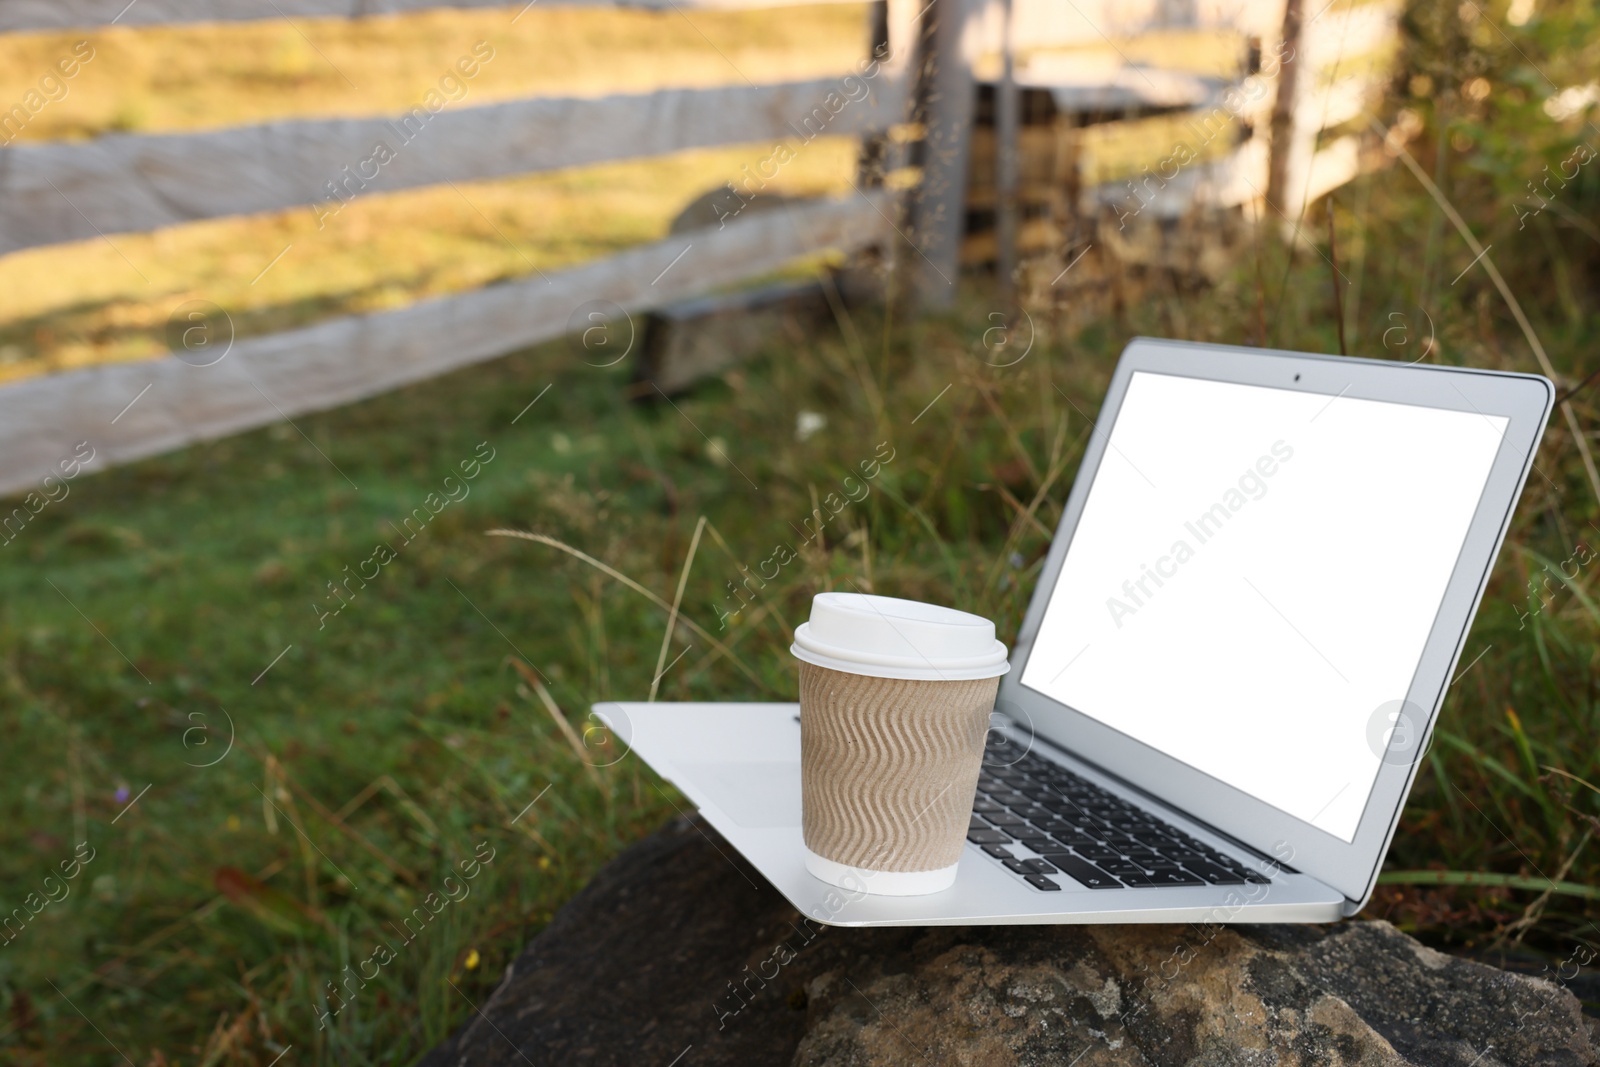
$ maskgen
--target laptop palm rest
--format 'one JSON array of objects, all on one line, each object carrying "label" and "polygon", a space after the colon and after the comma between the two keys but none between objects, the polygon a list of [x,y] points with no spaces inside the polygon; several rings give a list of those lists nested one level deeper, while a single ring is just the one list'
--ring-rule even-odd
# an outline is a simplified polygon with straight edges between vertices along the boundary
[{"label": "laptop palm rest", "polygon": [[[969,844],[955,887],[922,897],[895,897],[847,892],[817,880],[805,870],[801,856],[800,735],[795,704],[607,703],[593,709],[631,758],[641,758],[699,807],[706,820],[801,912],[825,924],[846,926],[1112,922],[1252,921],[1330,921],[1338,918],[1342,896],[1304,876],[1275,880],[1269,895],[1247,907],[1218,914],[1219,887],[1095,891],[1070,883],[1059,893],[1038,893]],[[730,861],[729,877],[744,877]]]},{"label": "laptop palm rest", "polygon": [[797,759],[785,762],[713,763],[680,762],[676,766],[685,778],[696,783],[708,800],[743,829],[798,828],[802,823],[800,763]]}]

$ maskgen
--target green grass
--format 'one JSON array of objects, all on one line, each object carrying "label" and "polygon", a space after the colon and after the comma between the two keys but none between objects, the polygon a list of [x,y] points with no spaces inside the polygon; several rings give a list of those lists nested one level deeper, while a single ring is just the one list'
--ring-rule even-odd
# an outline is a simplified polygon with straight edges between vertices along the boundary
[{"label": "green grass", "polygon": [[[727,650],[680,625],[667,647],[662,699],[790,698],[794,690],[787,640],[817,590],[854,587],[957,604],[993,617],[1012,640],[1118,351],[1136,333],[1337,352],[1330,258],[1351,278],[1340,299],[1350,354],[1411,361],[1432,332],[1431,360],[1528,371],[1538,367],[1499,297],[1471,259],[1406,170],[1394,166],[1336,194],[1336,247],[1286,249],[1264,234],[1220,285],[1198,292],[1180,279],[1091,261],[1078,271],[1113,280],[1105,314],[1083,311],[1077,292],[1033,313],[1039,334],[1026,360],[1001,369],[982,359],[990,305],[977,285],[957,314],[905,324],[868,313],[802,343],[775,340],[767,357],[666,407],[625,403],[628,363],[599,371],[556,343],[347,408],[75,480],[0,555],[0,915],[22,906],[83,840],[94,859],[0,951],[0,1060],[24,1065],[122,1062],[194,1066],[293,1064],[406,1064],[471,1014],[517,951],[606,860],[684,805],[635,759],[603,745],[586,713],[594,701],[646,695],[656,674],[668,614],[647,597],[549,544],[485,536],[501,526],[533,531],[591,554],[670,602],[702,515],[682,610]],[[1600,546],[1600,507],[1564,419],[1548,431],[1387,863],[1388,878],[1369,909],[1444,947],[1475,952],[1520,941],[1559,960],[1598,942],[1600,866],[1590,835],[1600,827],[1600,563],[1585,563],[1529,600],[1529,579]],[[1411,147],[1494,253],[1568,389],[1592,372],[1600,256],[1553,208],[1521,230],[1509,199],[1542,164],[1563,158],[1580,129],[1540,119],[1540,95],[1508,48],[1471,67],[1516,91],[1437,105],[1415,97],[1426,131]],[[766,557],[882,441],[895,450],[872,487],[720,633],[727,584]],[[495,451],[464,499],[444,507],[408,545],[393,530],[483,443]],[[394,929],[485,841],[495,857],[411,944]],[[323,1029],[326,985],[371,958],[381,938],[400,949]],[[1535,46],[1594,37],[1537,21],[1519,44],[1565,85],[1593,66],[1574,50],[1563,66]],[[383,539],[398,553],[319,629],[333,582],[360,568]],[[1427,55],[1407,59],[1443,95],[1460,49],[1448,26]],[[1593,218],[1600,195],[1590,175],[1565,192],[1568,211]],[[452,244],[437,261],[471,285],[476,252]],[[1595,386],[1573,396],[1580,430],[1595,447]],[[797,441],[799,412],[826,413],[829,432]],[[642,209],[614,232],[625,241],[659,217]],[[1394,552],[1425,551],[1396,531]]]},{"label": "green grass", "polygon": [[[608,857],[684,805],[634,758],[601,746],[586,709],[599,699],[643,697],[656,673],[667,613],[649,599],[551,545],[484,535],[498,526],[533,531],[591,554],[670,602],[699,517],[707,518],[682,607],[727,653],[681,625],[668,646],[662,699],[792,698],[788,638],[816,590],[853,587],[953,603],[990,615],[1012,639],[1117,352],[1136,331],[1254,342],[1255,300],[1269,299],[1274,345],[1335,350],[1324,260],[1264,244],[1263,289],[1252,266],[1198,296],[1147,277],[1137,308],[1070,335],[1053,332],[1046,313],[1032,353],[1012,368],[981,360],[986,303],[975,290],[959,315],[894,327],[869,314],[728,376],[669,407],[624,402],[626,366],[594,370],[557,343],[362,404],[79,480],[11,543],[0,590],[0,667],[7,710],[0,891],[12,908],[85,838],[97,852],[64,902],[47,906],[0,955],[0,993],[10,1022],[0,1045],[17,1064],[105,1062],[111,1042],[154,1063],[264,1064],[289,1044],[298,1063],[407,1063],[465,1017],[521,946]],[[1390,870],[1444,870],[1433,885],[1385,885],[1373,907],[1442,945],[1480,947],[1529,917],[1528,943],[1555,951],[1592,933],[1593,891],[1539,896],[1546,880],[1592,888],[1600,866],[1581,846],[1600,807],[1593,792],[1545,767],[1600,783],[1592,568],[1520,628],[1530,564],[1564,559],[1597,509],[1569,440],[1554,427],[1520,511],[1467,650],[1485,653],[1454,690],[1390,856]],[[895,451],[863,501],[849,508],[720,634],[716,622],[730,582],[770,553],[882,441]],[[319,991],[362,962],[480,841],[497,853],[475,883],[321,1030]],[[1528,369],[1507,332],[1479,335],[1478,289],[1438,317],[1442,350],[1466,363]],[[408,545],[392,529],[484,443],[495,453],[463,501],[446,505]],[[1413,220],[1373,217],[1362,266],[1368,291],[1387,289]],[[360,567],[382,539],[399,554],[318,629],[330,582]],[[1386,308],[1350,309],[1354,350],[1381,357]],[[1572,367],[1585,333],[1557,326],[1544,338],[1561,367]],[[1375,177],[1371,204],[1404,207],[1403,171]],[[796,441],[800,411],[826,412],[830,432]],[[212,768],[225,736],[224,709],[238,730],[232,751]],[[544,704],[540,684],[563,713],[571,741]]]}]

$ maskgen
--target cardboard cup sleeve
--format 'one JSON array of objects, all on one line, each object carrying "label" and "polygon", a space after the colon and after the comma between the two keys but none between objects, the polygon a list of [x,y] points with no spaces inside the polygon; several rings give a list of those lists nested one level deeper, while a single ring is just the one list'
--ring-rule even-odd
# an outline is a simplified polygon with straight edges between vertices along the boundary
[{"label": "cardboard cup sleeve", "polygon": [[924,872],[953,867],[962,853],[999,677],[941,680],[872,677],[799,662],[802,746],[803,837],[807,849],[828,860],[865,871]]}]

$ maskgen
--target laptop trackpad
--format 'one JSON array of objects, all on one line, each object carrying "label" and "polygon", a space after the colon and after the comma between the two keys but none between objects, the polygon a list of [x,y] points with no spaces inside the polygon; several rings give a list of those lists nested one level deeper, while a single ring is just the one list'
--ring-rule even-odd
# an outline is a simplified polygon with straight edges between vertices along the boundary
[{"label": "laptop trackpad", "polygon": [[765,762],[721,763],[679,763],[678,767],[687,782],[692,782],[718,808],[743,829],[797,827],[801,826],[801,771],[799,762]]}]

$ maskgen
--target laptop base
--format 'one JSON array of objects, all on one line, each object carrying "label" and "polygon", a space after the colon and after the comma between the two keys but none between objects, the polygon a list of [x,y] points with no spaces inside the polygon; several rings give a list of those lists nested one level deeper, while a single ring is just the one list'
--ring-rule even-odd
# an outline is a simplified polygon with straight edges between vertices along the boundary
[{"label": "laptop base", "polygon": [[[1053,878],[1060,890],[1048,892],[1032,887],[974,844],[966,845],[953,886],[941,891],[912,897],[872,893],[871,872],[861,872],[857,885],[831,885],[807,871],[801,825],[799,705],[792,703],[630,703],[597,704],[594,711],[624,750],[631,750],[690,799],[706,819],[803,914],[826,926],[888,926],[1231,922],[1332,922],[1344,917],[1345,897],[1312,877],[1281,870],[1175,813],[1161,808],[1069,756],[1035,741],[1034,754],[1066,767],[1266,876],[1261,884],[1090,889],[1063,875]],[[729,859],[729,877],[744,877]]]}]

